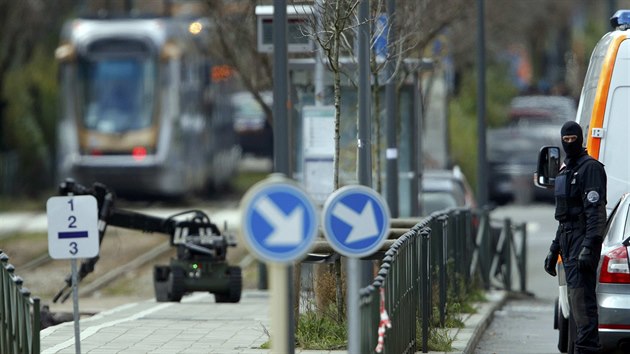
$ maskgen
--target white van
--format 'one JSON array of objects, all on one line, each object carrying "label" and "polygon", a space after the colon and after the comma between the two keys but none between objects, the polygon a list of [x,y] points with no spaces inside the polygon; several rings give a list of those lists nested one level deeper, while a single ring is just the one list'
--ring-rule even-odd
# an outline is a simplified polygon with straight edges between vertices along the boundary
[{"label": "white van", "polygon": [[630,166],[628,159],[630,155],[630,120],[628,116],[630,100],[630,10],[619,10],[611,19],[611,24],[615,29],[603,36],[596,46],[593,51],[581,94],[576,120],[583,128],[588,152],[591,156],[600,161],[605,165],[608,180],[607,197],[608,204],[607,209],[608,215],[623,193],[630,192]]},{"label": "white van", "polygon": [[[613,30],[602,37],[593,50],[581,94],[576,120],[583,129],[588,154],[604,164],[607,176],[607,215],[611,212],[624,193],[630,192],[630,108],[630,10],[620,10],[615,13],[611,19]],[[573,329],[569,330],[570,322],[568,318],[569,308],[566,291],[566,284],[562,276],[562,267],[558,267],[560,284],[559,298],[556,304],[554,327],[559,330],[558,349],[562,352],[571,351]],[[552,187],[561,162],[559,147],[543,147],[540,152],[535,182],[538,187]]]}]

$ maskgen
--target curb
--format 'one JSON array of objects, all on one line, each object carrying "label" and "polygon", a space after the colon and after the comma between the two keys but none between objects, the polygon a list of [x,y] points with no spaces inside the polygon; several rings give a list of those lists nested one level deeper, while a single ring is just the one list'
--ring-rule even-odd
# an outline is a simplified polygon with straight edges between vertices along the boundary
[{"label": "curb", "polygon": [[452,345],[453,351],[445,352],[447,354],[463,354],[474,353],[475,348],[487,328],[492,321],[495,311],[504,306],[508,296],[508,292],[501,290],[492,291],[486,292],[487,301],[478,304],[477,313],[468,315],[464,320],[464,327],[451,330],[456,332],[454,338]]}]

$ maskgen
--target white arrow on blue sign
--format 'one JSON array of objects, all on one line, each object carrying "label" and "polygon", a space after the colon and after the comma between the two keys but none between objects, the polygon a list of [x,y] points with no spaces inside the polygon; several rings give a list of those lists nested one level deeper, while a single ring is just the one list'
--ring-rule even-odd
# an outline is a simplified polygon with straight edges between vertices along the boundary
[{"label": "white arrow on blue sign", "polygon": [[325,203],[322,218],[324,233],[333,249],[345,256],[358,258],[370,255],[377,251],[388,237],[390,225],[390,212],[388,207],[381,196],[372,189],[364,186],[357,185],[355,186],[346,186],[339,189],[330,196]]},{"label": "white arrow on blue sign", "polygon": [[271,262],[286,263],[294,262],[306,254],[316,239],[318,227],[318,220],[316,208],[307,194],[287,179],[263,181],[249,189],[241,201],[242,231],[244,239],[249,249],[260,259]]}]

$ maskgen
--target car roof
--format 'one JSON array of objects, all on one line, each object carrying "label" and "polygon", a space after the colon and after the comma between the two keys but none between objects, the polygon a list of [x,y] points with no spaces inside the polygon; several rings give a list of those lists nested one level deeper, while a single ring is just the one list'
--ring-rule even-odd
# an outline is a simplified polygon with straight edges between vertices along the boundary
[{"label": "car roof", "polygon": [[459,178],[450,170],[424,170],[422,178],[422,192],[443,192],[456,193],[459,199],[465,197],[465,190],[464,181]]}]

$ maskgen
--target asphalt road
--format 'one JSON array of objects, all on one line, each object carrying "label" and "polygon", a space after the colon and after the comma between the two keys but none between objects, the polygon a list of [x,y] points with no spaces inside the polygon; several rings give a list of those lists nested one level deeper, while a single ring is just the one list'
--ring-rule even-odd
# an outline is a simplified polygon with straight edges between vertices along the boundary
[{"label": "asphalt road", "polygon": [[493,218],[503,218],[508,217],[515,222],[527,222],[528,247],[527,272],[527,289],[530,294],[516,294],[509,299],[501,310],[495,313],[494,319],[484,334],[476,348],[475,353],[480,354],[494,353],[501,354],[523,354],[558,353],[557,346],[557,331],[553,329],[554,301],[558,294],[557,280],[546,274],[543,269],[543,262],[556,229],[556,223],[553,217],[553,206],[549,204],[523,206],[509,206],[500,208],[492,212]]}]

